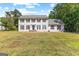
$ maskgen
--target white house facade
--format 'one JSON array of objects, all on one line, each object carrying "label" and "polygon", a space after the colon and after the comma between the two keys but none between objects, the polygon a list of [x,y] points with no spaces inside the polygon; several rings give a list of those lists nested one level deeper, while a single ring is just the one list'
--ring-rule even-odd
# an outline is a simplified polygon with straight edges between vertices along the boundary
[{"label": "white house facade", "polygon": [[20,17],[19,16],[18,25],[18,30],[22,32],[26,32],[24,31],[29,32],[33,32],[31,31],[35,32],[33,31],[38,32],[60,32],[58,31],[63,32],[64,30],[64,25],[62,21],[58,19],[47,19],[49,18],[45,15],[24,15]]}]

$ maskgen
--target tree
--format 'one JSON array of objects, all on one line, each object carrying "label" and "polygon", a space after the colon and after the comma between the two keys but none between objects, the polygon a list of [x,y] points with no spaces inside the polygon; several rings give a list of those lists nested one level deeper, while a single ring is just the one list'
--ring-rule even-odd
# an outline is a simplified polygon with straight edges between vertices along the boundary
[{"label": "tree", "polygon": [[6,11],[5,14],[6,14],[6,18],[11,18],[11,13],[8,11]]},{"label": "tree", "polygon": [[49,18],[55,18],[60,19],[64,22],[65,26],[65,31],[70,32],[79,32],[79,4],[72,4],[65,3],[61,4],[57,4],[51,12],[50,10]]},{"label": "tree", "polygon": [[18,26],[18,16],[19,18],[22,14],[16,9],[13,11],[11,11],[12,16],[13,15],[14,24],[17,28]]},{"label": "tree", "polygon": [[0,21],[1,21],[3,27],[4,25],[5,29],[6,30],[16,30],[16,28],[11,22],[13,21],[9,18],[6,18],[2,17]]},{"label": "tree", "polygon": [[16,30],[18,27],[18,17],[22,16],[21,15],[21,13],[16,9],[13,11],[9,11],[5,12],[6,16],[6,18],[1,18],[2,25],[5,27],[5,30]]}]

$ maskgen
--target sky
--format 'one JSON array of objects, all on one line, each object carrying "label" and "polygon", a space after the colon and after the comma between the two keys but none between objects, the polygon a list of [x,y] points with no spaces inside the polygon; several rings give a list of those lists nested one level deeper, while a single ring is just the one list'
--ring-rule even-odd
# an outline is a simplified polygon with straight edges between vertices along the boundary
[{"label": "sky", "polygon": [[4,17],[5,15],[5,11],[12,11],[10,10],[18,9],[22,14],[23,15],[48,15],[53,8],[54,8],[56,4],[52,3],[0,3],[0,17]]}]

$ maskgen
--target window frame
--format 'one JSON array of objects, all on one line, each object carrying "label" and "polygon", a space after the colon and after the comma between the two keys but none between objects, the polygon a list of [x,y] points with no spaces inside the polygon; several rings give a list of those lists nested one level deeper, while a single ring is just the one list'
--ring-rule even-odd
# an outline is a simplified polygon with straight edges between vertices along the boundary
[{"label": "window frame", "polygon": [[20,19],[20,23],[24,23],[24,19]]},{"label": "window frame", "polygon": [[[30,19],[26,19],[26,23],[27,22],[30,22]],[[28,20],[29,20],[29,21],[28,21]]]},{"label": "window frame", "polygon": [[26,25],[26,30],[30,30],[30,25]]},{"label": "window frame", "polygon": [[41,25],[37,25],[37,30],[41,30]]},{"label": "window frame", "polygon": [[51,25],[51,29],[54,30],[55,25]]},{"label": "window frame", "polygon": [[41,19],[37,19],[37,22],[41,22]]},{"label": "window frame", "polygon": [[35,19],[31,19],[31,22],[35,22]]},{"label": "window frame", "polygon": [[61,25],[57,25],[57,30],[61,30]]},{"label": "window frame", "polygon": [[44,22],[46,22],[46,19],[41,20]]},{"label": "window frame", "polygon": [[45,29],[43,30],[47,29],[46,25],[42,25],[42,29]]},{"label": "window frame", "polygon": [[20,30],[24,30],[25,28],[24,29],[25,26],[24,25],[20,25]]}]

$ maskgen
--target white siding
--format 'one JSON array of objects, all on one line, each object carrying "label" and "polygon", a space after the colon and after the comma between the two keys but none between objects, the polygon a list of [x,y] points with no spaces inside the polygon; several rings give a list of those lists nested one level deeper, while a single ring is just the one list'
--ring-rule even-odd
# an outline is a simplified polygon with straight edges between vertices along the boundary
[{"label": "white siding", "polygon": [[[32,22],[31,18],[30,21],[31,22],[26,22],[26,18],[24,21],[24,23],[21,23],[20,20],[18,21],[19,23],[18,22],[19,28],[18,26],[19,31],[30,31],[28,30],[26,30],[26,25],[30,25],[30,30],[33,30],[32,29],[32,25],[35,25],[35,30],[40,32],[45,31],[49,30],[48,29],[48,20],[45,21],[47,22],[43,22],[41,18],[41,21],[39,22],[38,23],[36,18],[35,22]],[[25,25],[25,29],[23,30],[20,29],[20,24],[21,25]],[[39,30],[37,30],[37,25],[41,25],[41,29]],[[43,24],[44,26],[45,24],[47,29],[45,30],[42,29]]]},{"label": "white siding", "polygon": [[59,29],[61,30],[57,29],[57,25],[54,25],[54,29],[51,29],[51,26],[47,27],[49,28],[49,32],[63,32],[64,30],[64,25],[61,25],[61,29]]},{"label": "white siding", "polygon": [[58,32],[60,30],[57,30],[57,25],[54,25],[54,29],[51,29],[51,26],[49,26],[49,32]]},{"label": "white siding", "polygon": [[[54,26],[54,29],[51,29],[51,26],[48,26],[48,20],[45,21],[47,22],[43,22],[42,18],[40,22],[37,22],[37,18],[34,23],[33,21],[32,23],[32,19],[30,19],[30,22],[26,22],[26,20],[25,18],[23,23],[19,21],[21,20],[19,18],[18,23],[18,27],[19,31],[25,32],[26,31],[28,32],[29,30],[26,30],[26,29],[26,25],[30,25],[30,30],[33,30],[32,29],[32,25],[35,25],[35,30],[38,32],[49,32],[47,31],[53,32],[64,31],[64,25],[61,26],[61,30],[57,30],[57,25]],[[22,30],[20,29],[20,25],[24,25],[24,30]],[[37,29],[37,25],[41,25],[41,29],[39,29],[41,30]],[[46,25],[46,29],[42,29],[43,24],[44,25]]]}]

